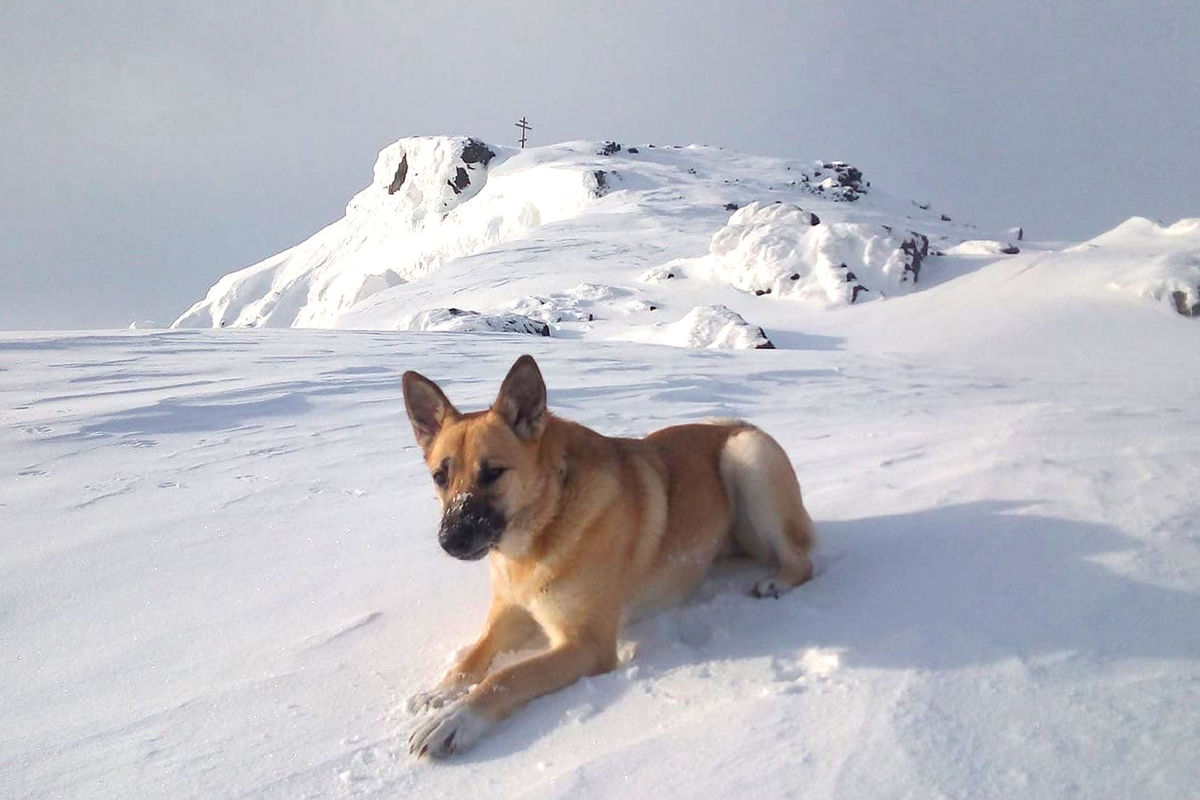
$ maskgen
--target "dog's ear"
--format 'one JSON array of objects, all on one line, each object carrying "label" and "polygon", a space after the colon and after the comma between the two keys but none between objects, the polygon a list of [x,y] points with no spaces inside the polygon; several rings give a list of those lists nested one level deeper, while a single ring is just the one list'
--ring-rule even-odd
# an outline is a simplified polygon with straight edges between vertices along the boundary
[{"label": "dog's ear", "polygon": [[403,374],[402,385],[406,408],[418,443],[423,449],[427,451],[445,423],[459,417],[458,412],[435,383],[414,371],[408,371]]},{"label": "dog's ear", "polygon": [[518,438],[528,441],[538,438],[545,426],[547,407],[547,391],[540,371],[534,359],[528,355],[522,355],[514,364],[504,380],[492,409],[505,419]]}]

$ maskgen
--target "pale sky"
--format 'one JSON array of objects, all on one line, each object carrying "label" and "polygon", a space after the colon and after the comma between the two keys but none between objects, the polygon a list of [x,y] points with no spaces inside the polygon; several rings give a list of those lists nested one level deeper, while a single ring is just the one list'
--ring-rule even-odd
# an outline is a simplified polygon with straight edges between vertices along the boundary
[{"label": "pale sky", "polygon": [[856,163],[879,190],[931,202],[956,218],[995,228],[1021,224],[1037,238],[1086,239],[1135,214],[1166,221],[1200,214],[1200,1],[964,0],[637,3],[279,2],[3,2],[0,6],[0,329],[124,327],[137,318],[169,323],[222,275],[293,245],[340,216],[349,197],[368,183],[376,151],[406,134],[466,134],[514,145],[521,114],[535,126],[532,144],[582,139],[665,144],[701,143],[798,159],[839,158]]}]

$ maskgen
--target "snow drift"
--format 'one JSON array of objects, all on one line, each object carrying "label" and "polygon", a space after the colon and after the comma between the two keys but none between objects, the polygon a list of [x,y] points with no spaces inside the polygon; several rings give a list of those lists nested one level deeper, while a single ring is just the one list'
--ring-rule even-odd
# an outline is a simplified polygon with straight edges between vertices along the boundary
[{"label": "snow drift", "polygon": [[792,204],[757,202],[736,211],[725,226],[714,234],[710,247],[712,276],[744,291],[794,297],[827,305],[848,304],[872,297],[883,297],[917,289],[922,262],[929,254],[929,238],[917,232],[898,232],[886,225],[823,221],[814,213]]},{"label": "snow drift", "polygon": [[774,346],[760,327],[752,325],[735,312],[723,305],[695,307],[677,322],[661,325],[649,339],[658,343],[679,347],[714,349],[774,349]]}]

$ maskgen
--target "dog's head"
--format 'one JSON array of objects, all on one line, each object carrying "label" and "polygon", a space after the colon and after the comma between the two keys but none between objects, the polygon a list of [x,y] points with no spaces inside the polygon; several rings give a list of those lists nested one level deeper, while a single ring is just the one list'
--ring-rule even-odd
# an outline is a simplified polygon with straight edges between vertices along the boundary
[{"label": "dog's head", "polygon": [[444,511],[439,531],[439,542],[450,555],[465,560],[476,560],[505,543],[505,539],[527,534],[528,522],[537,504],[547,501],[547,474],[539,459],[539,445],[548,417],[545,383],[533,357],[524,354],[513,364],[491,408],[481,412],[459,413],[435,383],[413,371],[403,375],[404,400],[417,442],[422,448]]}]

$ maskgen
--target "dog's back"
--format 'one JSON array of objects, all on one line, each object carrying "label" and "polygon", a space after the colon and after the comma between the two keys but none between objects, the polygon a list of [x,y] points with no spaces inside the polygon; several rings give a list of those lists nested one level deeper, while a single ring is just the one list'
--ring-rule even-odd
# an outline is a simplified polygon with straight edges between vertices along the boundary
[{"label": "dog's back", "polygon": [[773,597],[811,577],[812,565],[809,555],[815,540],[813,525],[802,503],[799,485],[786,453],[774,439],[754,426],[737,420],[708,423],[673,426],[654,432],[641,441],[655,454],[665,490],[666,510],[656,556],[643,572],[648,578],[630,600],[635,610],[674,604],[691,592],[703,579],[715,557],[728,551],[743,552],[776,569],[774,577],[754,585],[753,594]]}]

